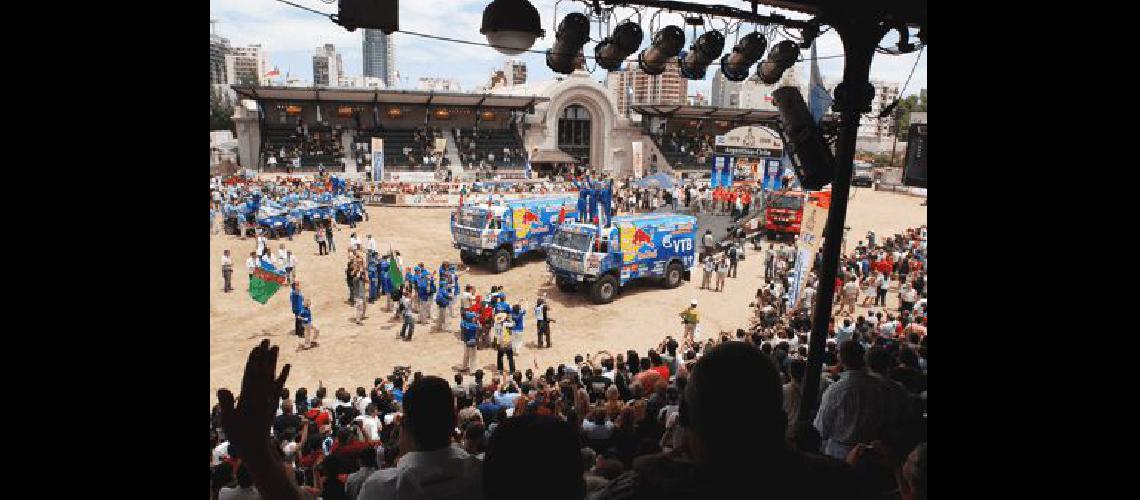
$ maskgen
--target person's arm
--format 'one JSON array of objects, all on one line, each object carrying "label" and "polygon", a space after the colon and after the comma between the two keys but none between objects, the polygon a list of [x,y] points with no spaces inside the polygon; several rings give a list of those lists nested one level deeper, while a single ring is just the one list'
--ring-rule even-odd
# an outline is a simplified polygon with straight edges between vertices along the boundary
[{"label": "person's arm", "polygon": [[276,408],[276,400],[288,376],[290,365],[286,363],[279,376],[275,378],[278,350],[276,346],[270,348],[268,340],[264,340],[252,350],[247,361],[242,383],[241,398],[235,407],[235,396],[228,389],[220,389],[217,394],[222,415],[222,425],[231,441],[241,449],[244,461],[261,495],[267,498],[301,500],[301,492],[285,472],[284,464],[273,449],[273,442],[268,436],[268,429],[271,425]]}]

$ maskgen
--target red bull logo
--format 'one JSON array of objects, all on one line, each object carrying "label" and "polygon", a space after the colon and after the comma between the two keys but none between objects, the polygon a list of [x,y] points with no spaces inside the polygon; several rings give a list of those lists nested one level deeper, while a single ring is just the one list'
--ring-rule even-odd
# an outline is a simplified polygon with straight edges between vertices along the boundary
[{"label": "red bull logo", "polygon": [[647,232],[640,228],[635,231],[633,238],[633,243],[637,249],[637,255],[639,259],[655,258],[657,256],[656,247],[652,241],[651,235]]}]

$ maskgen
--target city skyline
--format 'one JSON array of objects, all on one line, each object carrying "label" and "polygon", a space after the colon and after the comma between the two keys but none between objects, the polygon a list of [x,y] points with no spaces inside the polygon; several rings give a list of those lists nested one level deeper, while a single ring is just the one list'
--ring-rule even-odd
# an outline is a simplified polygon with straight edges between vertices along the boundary
[{"label": "city skyline", "polygon": [[[211,0],[211,17],[219,21],[216,27],[217,34],[230,40],[231,46],[261,45],[269,56],[269,68],[279,68],[283,77],[286,73],[312,83],[312,48],[331,42],[343,56],[345,78],[363,75],[362,30],[349,32],[326,18],[271,0]],[[439,77],[455,79],[465,88],[472,89],[486,84],[488,67],[503,67],[508,59],[517,59],[527,65],[527,82],[540,82],[560,77],[546,66],[543,54],[527,53],[508,57],[490,48],[426,39],[396,32],[391,38],[401,47],[393,63],[401,78],[394,88],[413,88],[420,77]],[[400,29],[485,43],[485,38],[478,33],[483,9],[490,0],[454,0],[448,2],[447,16],[440,15],[438,1],[402,2],[400,6]],[[897,56],[877,55],[870,70],[872,79],[895,83],[901,87],[914,66],[914,73],[902,96],[917,94],[927,83],[927,55],[924,51],[915,67],[916,53]],[[830,81],[839,81],[842,71],[842,46],[833,29],[822,34],[817,41],[821,74]],[[540,13],[546,37],[537,40],[533,48],[541,51],[552,46],[556,22],[577,7],[560,6],[555,20],[553,0],[531,0]],[[689,80],[688,93],[710,95],[713,72],[711,68],[705,80]],[[680,16],[676,14],[662,14],[660,24],[680,24]],[[606,81],[607,71],[598,69],[592,72],[592,78],[600,82]],[[800,76],[807,78],[808,68],[805,60],[797,69]],[[335,12],[335,6],[310,6],[329,13]],[[880,44],[889,45],[895,38],[893,31]],[[730,51],[734,40],[730,36],[724,51]],[[593,42],[585,46],[586,53],[593,53]],[[790,16],[803,15],[762,8],[762,10],[780,12]],[[695,0],[699,3],[716,4],[716,0]],[[622,9],[616,9],[619,17],[629,14]],[[647,33],[642,46],[647,46],[651,34]]]}]

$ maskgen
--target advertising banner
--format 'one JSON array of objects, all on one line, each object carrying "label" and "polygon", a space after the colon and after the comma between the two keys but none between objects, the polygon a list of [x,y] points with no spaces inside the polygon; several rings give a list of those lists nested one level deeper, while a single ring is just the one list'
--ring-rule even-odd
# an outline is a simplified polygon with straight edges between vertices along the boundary
[{"label": "advertising banner", "polygon": [[384,167],[384,162],[383,139],[374,137],[371,140],[372,170],[372,180],[379,181],[383,179]]},{"label": "advertising banner", "polygon": [[813,203],[805,203],[800,235],[796,243],[797,249],[797,257],[789,293],[790,309],[798,306],[804,288],[803,284],[807,273],[810,269],[823,240],[822,235],[827,218],[828,210]]},{"label": "advertising banner", "polygon": [[644,166],[643,145],[641,141],[632,141],[631,146],[631,153],[632,165],[635,178],[639,178],[643,176]]}]

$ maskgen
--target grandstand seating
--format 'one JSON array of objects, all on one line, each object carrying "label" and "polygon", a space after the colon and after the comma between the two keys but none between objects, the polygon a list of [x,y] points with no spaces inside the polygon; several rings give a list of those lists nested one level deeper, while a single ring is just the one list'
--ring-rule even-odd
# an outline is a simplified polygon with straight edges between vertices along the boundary
[{"label": "grandstand seating", "polygon": [[675,147],[672,141],[667,138],[663,138],[658,136],[651,136],[655,144],[664,156],[668,164],[675,170],[699,170],[711,168],[713,161],[713,154],[707,154],[703,163],[699,161],[699,157],[686,147],[686,151],[681,151],[679,147]]},{"label": "grandstand seating", "polygon": [[[457,146],[465,168],[473,164],[477,166],[480,160],[486,161],[490,154],[494,154],[495,162],[488,162],[499,168],[521,168],[525,163],[526,154],[521,139],[513,129],[481,129],[475,137],[475,143],[474,160],[470,159],[470,150],[465,147],[467,140],[473,136],[474,132],[472,128],[462,129],[457,128],[453,130],[460,130],[460,141]],[[504,148],[509,149],[513,154],[508,157],[504,157]]]}]

